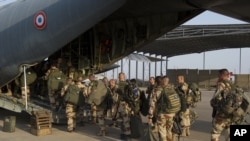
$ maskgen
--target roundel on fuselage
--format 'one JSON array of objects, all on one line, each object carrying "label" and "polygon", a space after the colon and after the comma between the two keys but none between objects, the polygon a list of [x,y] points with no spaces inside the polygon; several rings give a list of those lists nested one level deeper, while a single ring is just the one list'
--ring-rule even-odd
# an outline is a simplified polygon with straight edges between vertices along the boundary
[{"label": "roundel on fuselage", "polygon": [[37,12],[34,16],[34,24],[35,28],[41,30],[45,28],[46,26],[46,13],[42,11]]}]

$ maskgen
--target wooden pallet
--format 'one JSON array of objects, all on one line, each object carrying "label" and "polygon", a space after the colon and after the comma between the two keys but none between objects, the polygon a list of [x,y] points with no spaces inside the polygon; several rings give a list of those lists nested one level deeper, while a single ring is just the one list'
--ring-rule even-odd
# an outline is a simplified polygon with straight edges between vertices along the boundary
[{"label": "wooden pallet", "polygon": [[52,116],[50,112],[46,111],[42,111],[44,110],[40,111],[36,111],[32,112],[31,121],[30,119],[31,129],[31,133],[38,136],[44,135],[48,135],[52,133],[51,127],[52,129],[51,116]]}]

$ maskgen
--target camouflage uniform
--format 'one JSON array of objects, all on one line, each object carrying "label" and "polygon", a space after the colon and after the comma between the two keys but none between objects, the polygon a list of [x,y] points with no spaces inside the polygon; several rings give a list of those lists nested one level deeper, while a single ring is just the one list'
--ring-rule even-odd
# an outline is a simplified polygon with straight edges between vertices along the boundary
[{"label": "camouflage uniform", "polygon": [[27,69],[26,72],[27,72],[26,75],[26,90],[25,92],[24,75],[22,75],[18,78],[15,81],[16,85],[20,86],[21,88],[21,97],[24,101],[26,98],[26,92],[27,94],[27,100],[30,100],[30,87],[29,87],[37,78],[37,74],[33,71],[29,69]]},{"label": "camouflage uniform", "polygon": [[[93,123],[95,124],[97,121],[97,108],[95,104],[96,103],[93,103],[89,106],[91,106],[92,122]],[[92,80],[94,81],[91,81],[88,87],[87,92],[89,95],[91,94],[95,94],[93,92],[96,88],[98,84],[98,81],[96,80]]]},{"label": "camouflage uniform", "polygon": [[225,130],[225,140],[228,141],[230,140],[230,128],[229,128],[232,123],[231,116],[228,116],[223,113],[219,111],[219,109],[223,100],[225,100],[230,91],[234,88],[230,81],[228,80],[222,80],[217,82],[217,89],[213,97],[210,102],[212,107],[215,108],[216,112],[214,113],[213,114],[212,128],[211,137],[211,141],[219,141],[219,138],[223,130]]},{"label": "camouflage uniform", "polygon": [[129,135],[131,134],[130,125],[130,119],[131,109],[127,102],[123,99],[125,95],[125,89],[128,85],[129,84],[125,81],[120,81],[118,84],[118,88],[121,92],[120,93],[120,100],[118,110],[118,112],[122,120],[123,127],[122,132],[123,132],[122,135]]},{"label": "camouflage uniform", "polygon": [[56,92],[61,89],[55,88],[53,87],[55,86],[52,86],[49,82],[53,82],[51,83],[55,84],[54,80],[52,79],[64,79],[62,78],[53,78],[56,76],[53,76],[53,73],[59,73],[63,74],[62,73],[59,69],[55,68],[51,68],[53,69],[50,69],[46,72],[45,77],[46,80],[48,80],[48,93],[50,104],[52,108],[54,108],[60,104],[58,103],[60,102],[56,101],[57,97]]},{"label": "camouflage uniform", "polygon": [[181,110],[184,110],[179,113],[179,116],[181,120],[180,125],[181,123],[182,129],[182,136],[189,136],[190,134],[190,127],[191,123],[190,114],[190,105],[192,102],[192,98],[189,94],[190,92],[188,86],[188,84],[184,82],[185,83],[179,84],[180,85],[176,88],[179,89],[176,91],[181,91],[181,95],[182,93],[184,97],[184,101],[185,100],[183,104],[185,104],[185,108]]},{"label": "camouflage uniform", "polygon": [[[96,134],[100,136],[104,136],[106,135],[105,122],[105,114],[104,116],[105,111],[107,108],[107,98],[105,98],[100,105],[96,106],[97,110],[97,112],[98,124],[100,129],[98,133]],[[107,97],[110,95],[108,94],[105,96]]]},{"label": "camouflage uniform", "polygon": [[[150,102],[149,115],[149,119],[152,119],[154,115],[155,116],[159,134],[160,136],[160,140],[165,141],[172,141],[173,139],[172,129],[173,125],[173,118],[175,115],[175,113],[166,113],[159,110],[159,104],[156,108],[156,102],[157,104],[160,99],[160,98],[164,91],[163,92],[163,87],[159,86],[157,86],[153,91],[152,96]],[[163,86],[166,87],[170,86],[173,87],[171,85],[166,85],[168,86]]]},{"label": "camouflage uniform", "polygon": [[[76,115],[77,105],[66,101],[66,116],[68,121],[67,122],[68,127],[67,128],[68,131],[71,132],[76,128]],[[79,82],[79,81],[74,84],[73,82],[68,81],[66,85],[63,87],[61,91],[61,95],[65,95],[65,93],[68,89],[70,85],[76,85],[84,94],[85,92],[85,86]],[[78,93],[81,94],[83,93]]]},{"label": "camouflage uniform", "polygon": [[112,88],[110,86],[111,97],[112,95],[112,101],[111,114],[115,125],[114,126],[116,126],[116,124],[117,124],[115,120],[117,119],[115,119],[117,115],[115,114],[118,114],[119,100],[118,90],[118,86],[117,85]]},{"label": "camouflage uniform", "polygon": [[[78,114],[80,118],[80,121],[81,125],[85,125],[83,124],[84,120],[84,116],[85,108],[85,104],[83,103],[84,104],[80,104],[82,105],[78,107]],[[83,93],[82,93],[84,96],[85,98],[86,96],[87,91],[85,85],[80,82],[77,82],[75,85],[79,86],[77,87],[80,88]]]},{"label": "camouflage uniform", "polygon": [[[26,87],[26,91],[25,91],[25,87],[21,87],[21,96],[24,101],[26,99],[26,93],[27,93],[27,100],[30,100],[30,87],[29,86]],[[27,92],[25,93],[25,92]]]},{"label": "camouflage uniform", "polygon": [[66,111],[67,123],[68,127],[67,128],[68,132],[72,132],[75,128],[76,126],[76,110],[77,106],[71,103],[67,103],[66,106]]}]

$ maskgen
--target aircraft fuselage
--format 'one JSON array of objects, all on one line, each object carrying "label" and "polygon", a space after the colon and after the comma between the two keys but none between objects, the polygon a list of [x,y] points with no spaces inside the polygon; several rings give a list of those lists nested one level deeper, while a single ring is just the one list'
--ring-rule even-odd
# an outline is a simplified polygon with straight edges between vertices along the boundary
[{"label": "aircraft fuselage", "polygon": [[101,20],[117,9],[123,4],[125,0],[110,0],[103,2],[99,0],[45,0],[41,1],[27,0],[16,0],[18,1],[13,1],[9,4],[4,5],[0,7],[0,15],[1,19],[0,30],[0,71],[1,75],[0,82],[0,86],[2,86],[14,79],[21,71],[21,66],[26,65],[32,65],[41,61],[84,32]]}]

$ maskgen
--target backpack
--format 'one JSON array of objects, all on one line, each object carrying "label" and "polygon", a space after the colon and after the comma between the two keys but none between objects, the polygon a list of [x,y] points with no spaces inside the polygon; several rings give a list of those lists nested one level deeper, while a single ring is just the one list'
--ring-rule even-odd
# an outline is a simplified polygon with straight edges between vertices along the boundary
[{"label": "backpack", "polygon": [[138,114],[140,110],[141,100],[140,102],[141,93],[142,93],[140,89],[134,84],[130,84],[125,87],[124,99],[129,105],[135,113],[136,114]]},{"label": "backpack", "polygon": [[100,80],[93,82],[95,83],[94,85],[96,86],[93,86],[91,92],[88,97],[89,98],[86,98],[85,102],[89,104],[95,103],[96,106],[97,104],[97,106],[101,104],[106,98],[108,90],[104,83]]},{"label": "backpack", "polygon": [[157,103],[158,103],[158,106],[156,106],[160,109],[158,111],[161,113],[176,113],[180,111],[181,109],[181,101],[179,96],[176,92],[173,86],[171,85],[167,85],[169,86],[164,87],[162,92],[161,95],[161,96]]},{"label": "backpack", "polygon": [[[26,79],[26,85],[29,85],[32,84],[35,80],[36,82],[37,76],[36,72],[32,71],[34,70],[29,69],[27,70]],[[23,74],[15,80],[16,85],[22,87],[24,87],[25,86],[24,82],[24,78],[25,79]]]},{"label": "backpack", "polygon": [[54,70],[56,71],[50,73],[48,77],[48,83],[47,81],[48,87],[48,89],[53,90],[60,90],[64,85],[66,81],[66,77],[61,71],[57,70]]},{"label": "backpack", "polygon": [[78,106],[83,106],[85,103],[85,99],[81,89],[76,85],[72,84],[73,85],[69,85],[67,89],[66,93],[64,97],[64,101],[67,103],[68,102]]},{"label": "backpack", "polygon": [[191,100],[192,98],[191,102],[192,100],[191,105],[192,107],[196,107],[197,103],[201,101],[202,93],[199,89],[199,87],[196,83],[192,83],[188,85],[189,91],[189,95],[191,95]]},{"label": "backpack", "polygon": [[234,90],[230,91],[228,95],[227,95],[225,99],[224,98],[218,108],[218,113],[221,116],[231,117],[232,121],[239,124],[242,122],[249,108],[250,100],[249,98],[241,88],[237,87]]}]

